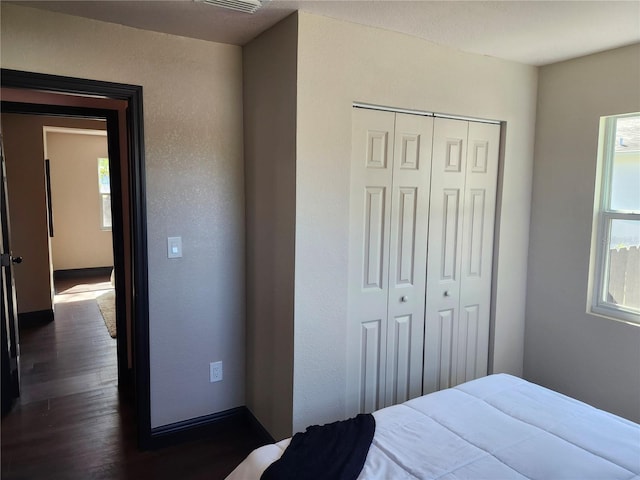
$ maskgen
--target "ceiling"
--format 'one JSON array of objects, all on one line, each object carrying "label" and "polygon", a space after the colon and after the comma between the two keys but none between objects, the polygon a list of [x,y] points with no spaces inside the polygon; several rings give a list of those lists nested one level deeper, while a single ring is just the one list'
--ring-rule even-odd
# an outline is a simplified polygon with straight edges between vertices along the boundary
[{"label": "ceiling", "polygon": [[624,1],[479,1],[325,0],[292,1],[288,0],[270,0],[255,14],[247,14],[223,9],[191,0],[143,0],[129,1],[96,0],[92,1],[21,1],[11,3],[130,26],[136,28],[237,45],[243,45],[294,11],[298,10],[408,34],[451,48],[532,65],[543,65],[626,45],[640,42],[640,0]]}]

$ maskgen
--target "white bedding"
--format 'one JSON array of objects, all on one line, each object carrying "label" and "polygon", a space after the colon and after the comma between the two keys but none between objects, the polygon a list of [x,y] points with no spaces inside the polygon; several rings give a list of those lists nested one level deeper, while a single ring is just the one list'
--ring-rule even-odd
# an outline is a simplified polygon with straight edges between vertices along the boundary
[{"label": "white bedding", "polygon": [[[374,412],[376,432],[359,479],[391,480],[400,479],[491,479],[595,479],[602,480],[627,479],[640,480],[640,425],[600,410],[558,393],[506,374],[499,374],[486,377]],[[280,457],[291,439],[287,439],[275,444],[267,445],[254,451],[228,476],[226,480],[242,480],[259,479],[266,467]]]}]

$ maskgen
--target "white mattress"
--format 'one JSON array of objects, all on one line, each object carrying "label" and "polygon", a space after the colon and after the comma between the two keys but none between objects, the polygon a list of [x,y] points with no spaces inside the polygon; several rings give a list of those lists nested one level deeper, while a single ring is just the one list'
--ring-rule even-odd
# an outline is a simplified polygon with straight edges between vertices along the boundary
[{"label": "white mattress", "polygon": [[[629,479],[640,480],[640,425],[600,410],[558,393],[506,374],[499,374],[479,379],[375,412],[376,432],[359,479],[444,479],[448,480],[461,479],[596,479],[600,480]],[[226,480],[243,480],[258,479],[267,466],[281,456],[290,439],[277,443],[254,450],[230,475]]]}]

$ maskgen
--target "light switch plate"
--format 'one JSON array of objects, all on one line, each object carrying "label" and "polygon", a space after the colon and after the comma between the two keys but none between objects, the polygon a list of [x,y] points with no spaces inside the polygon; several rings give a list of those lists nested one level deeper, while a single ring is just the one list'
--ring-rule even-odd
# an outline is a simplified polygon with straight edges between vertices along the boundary
[{"label": "light switch plate", "polygon": [[181,237],[168,237],[167,245],[168,247],[168,258],[178,258],[182,257],[182,242]]}]

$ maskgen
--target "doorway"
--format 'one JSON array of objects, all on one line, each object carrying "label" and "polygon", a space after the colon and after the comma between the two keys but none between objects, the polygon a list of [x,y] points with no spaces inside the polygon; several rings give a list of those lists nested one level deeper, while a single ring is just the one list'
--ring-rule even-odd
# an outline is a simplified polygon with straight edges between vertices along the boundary
[{"label": "doorway", "polygon": [[[107,124],[110,168],[112,181],[113,223],[113,248],[114,254],[118,340],[117,352],[118,362],[118,383],[124,391],[132,391],[135,403],[138,444],[140,448],[149,448],[151,438],[150,419],[147,262],[144,157],[142,117],[142,89],[138,86],[127,85],[7,70],[3,69],[1,78],[2,90],[2,111],[6,112],[86,118],[105,118]],[[8,331],[9,344],[19,344],[18,333]]]},{"label": "doorway", "polygon": [[[2,113],[2,127],[9,198],[8,204],[12,206],[11,227],[11,242],[14,250],[24,261],[14,267],[19,323],[21,389],[19,404],[22,409],[33,402],[56,399],[118,385],[115,297],[114,285],[110,280],[114,265],[106,121],[99,119],[85,119]],[[124,391],[130,387],[121,381],[120,390]]]}]

